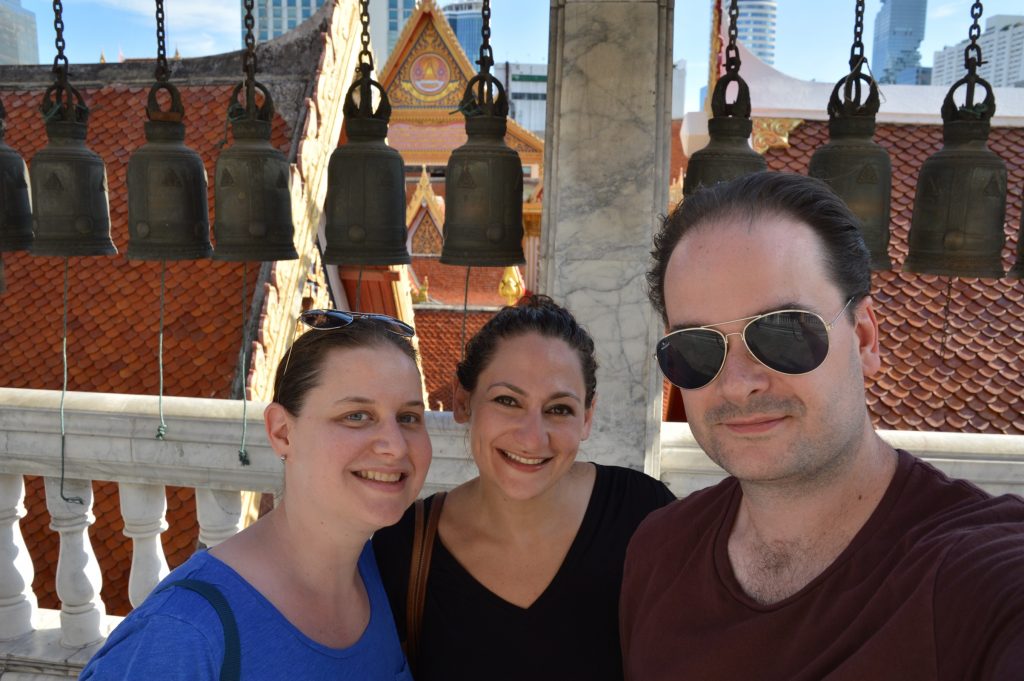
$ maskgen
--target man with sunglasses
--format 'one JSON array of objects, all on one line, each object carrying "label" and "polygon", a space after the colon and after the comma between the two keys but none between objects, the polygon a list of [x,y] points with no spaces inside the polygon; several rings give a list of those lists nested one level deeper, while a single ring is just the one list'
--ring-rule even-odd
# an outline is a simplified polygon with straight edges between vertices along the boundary
[{"label": "man with sunglasses", "polygon": [[798,175],[759,173],[697,192],[678,206],[655,238],[654,263],[648,277],[652,303],[670,331],[655,347],[665,377],[681,388],[686,416],[699,444],[731,477],[652,514],[634,535],[627,555],[620,618],[626,678],[631,681],[742,680],[746,681],[1024,679],[1024,502],[1014,495],[994,498],[967,482],[953,480],[906,452],[894,450],[875,433],[866,406],[863,381],[880,370],[879,329],[870,294],[869,256],[852,213],[822,182]]}]

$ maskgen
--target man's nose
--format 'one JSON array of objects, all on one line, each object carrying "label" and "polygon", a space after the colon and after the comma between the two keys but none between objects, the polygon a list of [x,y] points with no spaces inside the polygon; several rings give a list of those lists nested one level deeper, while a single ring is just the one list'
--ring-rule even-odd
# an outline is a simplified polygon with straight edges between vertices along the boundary
[{"label": "man's nose", "polygon": [[743,340],[741,332],[726,333],[726,356],[720,373],[716,381],[719,389],[728,400],[735,403],[742,403],[752,394],[766,390],[770,382],[770,370],[751,355]]}]

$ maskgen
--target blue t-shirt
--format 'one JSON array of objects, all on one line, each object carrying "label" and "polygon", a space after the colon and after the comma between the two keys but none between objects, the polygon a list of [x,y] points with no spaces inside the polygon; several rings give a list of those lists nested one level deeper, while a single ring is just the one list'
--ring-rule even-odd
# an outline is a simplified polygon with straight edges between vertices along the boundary
[{"label": "blue t-shirt", "polygon": [[[299,631],[272,604],[229,566],[204,551],[196,554],[170,574],[163,583],[190,578],[214,584],[228,600],[238,625],[241,647],[241,679],[248,681],[291,679],[315,680],[319,679],[363,681],[413,681],[399,642],[373,553],[368,542],[359,559],[358,568],[368,594],[371,611],[369,623],[359,640],[348,648],[336,649],[317,643]],[[173,588],[152,594],[117,627],[82,672],[79,680],[144,679],[219,680],[224,654],[224,631],[217,613],[205,598],[185,588]]]}]

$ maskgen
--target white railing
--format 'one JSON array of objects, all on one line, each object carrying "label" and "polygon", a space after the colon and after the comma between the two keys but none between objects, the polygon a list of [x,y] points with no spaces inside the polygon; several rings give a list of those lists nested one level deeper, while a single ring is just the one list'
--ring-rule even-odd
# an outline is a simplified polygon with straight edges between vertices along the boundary
[{"label": "white railing", "polygon": [[[967,479],[992,494],[1010,493],[1024,496],[1024,435],[1003,435],[882,430],[878,434],[892,446],[906,450],[933,464],[952,477]],[[666,423],[662,425],[661,454],[661,477],[677,496],[683,496],[717,482],[727,474],[709,459],[693,438],[688,423]]]},{"label": "white railing", "polygon": [[[282,482],[281,464],[267,442],[262,421],[263,403],[247,404],[245,448],[248,464],[242,465],[239,454],[242,430],[242,402],[188,398],[163,398],[167,433],[164,441],[155,438],[159,421],[156,397],[69,392],[64,402],[65,442],[63,494],[61,488],[60,392],[0,388],[0,678],[7,671],[63,677],[75,676],[121,618],[107,616],[100,595],[102,576],[87,531],[94,522],[92,480],[117,481],[125,533],[132,541],[132,560],[128,588],[131,605],[138,605],[169,571],[159,535],[167,529],[165,488],[169,485],[195,488],[200,542],[211,547],[238,532],[242,523],[242,491],[277,492]],[[24,516],[25,475],[43,476],[51,529],[61,535],[55,587],[62,606],[58,612],[38,608],[31,586],[35,572],[17,521]],[[427,422],[436,455],[424,493],[455,485],[473,474],[462,427],[454,423],[449,413],[428,413]]]},{"label": "white railing", "polygon": [[[65,444],[63,496],[60,481],[62,465],[59,408],[60,392],[0,388],[0,674],[19,672],[39,679],[74,677],[120,618],[107,616],[99,595],[103,579],[86,529],[93,523],[92,480],[118,482],[125,535],[132,540],[132,561],[128,587],[130,603],[137,606],[169,570],[159,537],[167,528],[165,486],[195,487],[200,541],[211,547],[239,531],[242,515],[241,491],[276,492],[281,484],[281,464],[267,443],[262,423],[263,403],[247,404],[246,466],[239,458],[242,409],[241,402],[192,398],[164,398],[164,413],[168,428],[164,441],[154,438],[159,422],[156,397],[83,393],[69,393],[65,400]],[[891,443],[922,456],[954,476],[968,478],[993,493],[1024,493],[1024,436],[975,435],[884,431],[882,435]],[[24,516],[24,475],[43,476],[51,529],[60,534],[60,553],[55,579],[61,610],[38,609],[31,586],[35,572],[17,521]],[[681,496],[719,480],[725,474],[707,458],[694,441],[686,424],[664,424],[662,431],[661,477]],[[432,412],[426,418],[435,453],[424,494],[453,486],[474,474],[465,432],[447,412]]]}]

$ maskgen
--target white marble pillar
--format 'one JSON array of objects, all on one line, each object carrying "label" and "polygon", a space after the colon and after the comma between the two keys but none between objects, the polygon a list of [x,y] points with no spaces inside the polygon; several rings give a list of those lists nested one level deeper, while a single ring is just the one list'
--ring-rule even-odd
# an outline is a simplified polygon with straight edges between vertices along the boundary
[{"label": "white marble pillar", "polygon": [[672,0],[552,0],[545,166],[541,290],[569,307],[595,337],[599,364],[596,415],[590,439],[581,449],[581,458],[658,472],[662,382],[652,355],[654,343],[661,330],[645,295],[645,277],[653,233],[668,203],[672,56]]},{"label": "white marble pillar", "polygon": [[133,541],[131,569],[129,579],[129,600],[133,607],[138,607],[153,589],[169,572],[160,536],[168,527],[166,520],[166,495],[165,486],[121,482],[119,486],[120,505],[124,524],[123,534]]},{"label": "white marble pillar", "polygon": [[60,546],[56,577],[56,590],[61,603],[61,644],[74,649],[102,639],[101,624],[106,611],[100,596],[102,575],[87,532],[88,527],[96,521],[92,512],[93,496],[91,481],[66,479],[64,483],[64,497],[81,501],[65,501],[61,494],[61,482],[59,478],[45,477],[46,505],[51,516],[50,529],[60,533]]},{"label": "white marble pillar", "polygon": [[213,547],[237,533],[242,529],[242,501],[241,492],[196,488],[197,516],[200,528],[199,535],[199,542],[209,548]]},{"label": "white marble pillar", "polygon": [[22,475],[0,475],[0,641],[16,638],[32,630],[32,619],[37,607],[37,601],[32,589],[34,572],[33,565],[21,532],[19,522],[26,512],[23,504],[25,491]]}]

